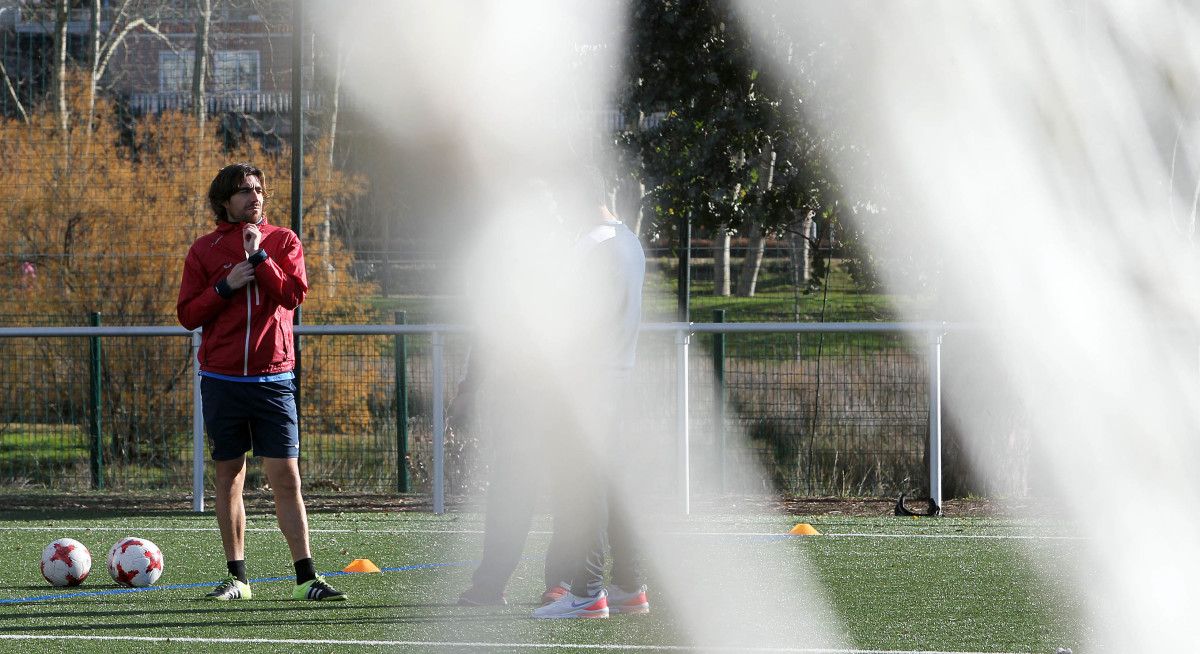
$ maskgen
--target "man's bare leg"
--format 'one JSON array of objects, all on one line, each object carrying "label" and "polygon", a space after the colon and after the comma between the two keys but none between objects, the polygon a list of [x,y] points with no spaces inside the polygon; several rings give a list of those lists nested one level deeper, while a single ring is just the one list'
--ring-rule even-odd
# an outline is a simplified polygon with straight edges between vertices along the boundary
[{"label": "man's bare leg", "polygon": [[302,498],[298,459],[294,458],[271,458],[263,457],[263,466],[274,494],[276,515],[279,527],[287,542],[291,552],[293,562],[311,557],[306,510]]},{"label": "man's bare leg", "polygon": [[216,515],[225,555],[227,561],[245,560],[244,544],[246,521],[243,493],[246,469],[246,460],[244,455],[236,459],[215,462],[216,482],[215,494],[216,498]]}]

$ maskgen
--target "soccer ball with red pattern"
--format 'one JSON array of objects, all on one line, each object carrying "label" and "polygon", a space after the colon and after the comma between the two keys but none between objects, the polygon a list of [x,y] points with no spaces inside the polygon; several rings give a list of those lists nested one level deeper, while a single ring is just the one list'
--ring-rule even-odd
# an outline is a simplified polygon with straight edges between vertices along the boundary
[{"label": "soccer ball with red pattern", "polygon": [[133,537],[128,537],[119,541],[110,549],[107,559],[108,571],[117,584],[128,587],[146,587],[155,583],[162,574],[164,561],[160,549],[149,540]]},{"label": "soccer ball with red pattern", "polygon": [[40,565],[42,576],[55,587],[76,586],[82,583],[89,574],[92,562],[90,551],[81,542],[68,538],[61,538],[50,543],[43,551]]}]

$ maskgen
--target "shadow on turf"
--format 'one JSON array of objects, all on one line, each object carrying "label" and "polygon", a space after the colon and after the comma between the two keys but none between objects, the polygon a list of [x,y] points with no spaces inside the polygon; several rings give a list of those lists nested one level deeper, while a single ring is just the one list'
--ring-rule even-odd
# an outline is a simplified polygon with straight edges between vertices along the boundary
[{"label": "shadow on turf", "polygon": [[[36,508],[31,507],[9,508],[0,511],[0,520],[88,520],[108,518],[139,517],[190,517],[198,514],[188,509],[160,509],[146,508],[136,503],[131,503],[127,506],[119,508],[94,508],[78,507],[68,508],[58,507]],[[212,505],[208,505],[205,512],[212,512]]]},{"label": "shadow on turf", "polygon": [[[118,493],[34,491],[0,493],[0,503],[5,507],[0,513],[0,519],[87,519],[113,517],[159,516],[163,517],[193,515],[190,496],[135,491]],[[211,512],[213,504],[211,498],[206,498],[206,508]]]},{"label": "shadow on turf", "polygon": [[[455,610],[446,613],[447,604],[357,604],[351,602],[297,602],[293,600],[253,600],[254,606],[246,606],[246,602],[215,603],[210,600],[195,599],[210,608],[155,608],[154,627],[169,629],[208,628],[212,623],[201,621],[165,620],[171,616],[204,615],[222,612],[222,617],[243,616],[245,624],[257,627],[295,627],[296,620],[280,619],[282,607],[305,612],[303,622],[307,626],[378,626],[381,620],[393,624],[444,622],[455,623],[509,622],[516,617],[528,616],[523,607],[492,607],[481,612],[479,608],[466,609],[451,604]],[[73,632],[125,630],[130,626],[126,623],[96,622],[88,623],[88,619],[116,618],[138,614],[137,610],[48,610],[46,606],[26,612],[6,612],[0,616],[0,633],[62,632],[64,624],[45,624],[56,621],[66,621]],[[381,611],[410,611],[415,610],[443,609],[417,614],[379,616]],[[313,611],[329,611],[333,614],[327,619],[314,619]],[[225,626],[236,626],[244,621],[224,620]],[[361,618],[352,617],[352,612],[368,612]],[[519,609],[514,616],[513,608]]]},{"label": "shadow on turf", "polygon": [[[194,516],[190,494],[140,490],[132,491],[49,491],[0,489],[0,519],[67,519],[160,516]],[[432,520],[443,522],[446,518],[432,515],[431,498],[421,495],[407,495],[319,491],[306,488],[305,500],[309,513],[328,513],[346,511],[413,512],[429,515]],[[262,488],[246,488],[244,499],[248,511],[274,513],[273,495],[270,490]],[[205,496],[205,512],[211,513],[215,504],[213,496]],[[457,502],[447,502],[448,509],[459,506]]]}]

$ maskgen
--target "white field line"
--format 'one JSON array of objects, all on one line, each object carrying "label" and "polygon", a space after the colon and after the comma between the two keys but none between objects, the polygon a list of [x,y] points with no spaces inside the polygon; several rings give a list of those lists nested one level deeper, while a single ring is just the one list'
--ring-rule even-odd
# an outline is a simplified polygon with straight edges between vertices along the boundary
[{"label": "white field line", "polygon": [[825,533],[822,537],[847,538],[895,538],[934,539],[959,539],[982,540],[1087,540],[1087,538],[1079,536],[1029,535],[979,535],[957,534],[893,534],[871,533]]},{"label": "white field line", "polygon": [[[866,533],[849,532],[845,533],[822,533],[821,538],[872,538],[929,539],[1004,540],[1086,540],[1086,537],[1057,535],[1020,535],[929,534]],[[65,525],[50,526],[0,526],[0,531],[37,531],[48,532],[71,531],[145,532],[218,532],[217,527],[155,527],[151,526],[137,527],[108,527]],[[339,534],[354,533],[380,535],[434,534],[482,534],[483,530],[471,529],[323,529],[315,528],[309,530],[311,534]],[[715,537],[793,538],[785,532],[706,532],[672,531],[669,535]],[[261,528],[246,528],[246,532],[277,532],[277,527]],[[530,530],[531,534],[548,535],[552,533],[544,530]]]},{"label": "white field line", "polygon": [[50,635],[0,634],[0,640],[35,641],[83,640],[90,641],[126,641],[156,643],[231,644],[313,645],[446,648],[474,648],[484,650],[493,650],[497,648],[547,650],[660,651],[681,652],[710,651],[806,654],[1007,654],[1002,653],[948,652],[917,650],[878,650],[799,648],[685,646],[679,645],[582,644],[576,643],[530,643],[375,640],[229,638],[74,635]]}]

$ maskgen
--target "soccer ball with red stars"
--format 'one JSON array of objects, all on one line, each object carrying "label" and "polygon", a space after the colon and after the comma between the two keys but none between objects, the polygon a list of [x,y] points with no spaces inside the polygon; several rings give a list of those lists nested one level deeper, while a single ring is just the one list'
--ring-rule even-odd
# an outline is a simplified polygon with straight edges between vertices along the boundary
[{"label": "soccer ball with red stars", "polygon": [[42,576],[55,587],[76,586],[82,583],[88,576],[93,561],[90,552],[81,542],[68,538],[61,538],[50,543],[43,551],[40,565]]},{"label": "soccer ball with red stars", "polygon": [[117,542],[109,551],[107,559],[108,570],[114,581],[119,585],[129,587],[146,587],[155,583],[163,573],[164,560],[160,549],[151,541],[135,537],[127,537]]}]

